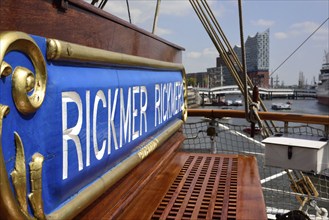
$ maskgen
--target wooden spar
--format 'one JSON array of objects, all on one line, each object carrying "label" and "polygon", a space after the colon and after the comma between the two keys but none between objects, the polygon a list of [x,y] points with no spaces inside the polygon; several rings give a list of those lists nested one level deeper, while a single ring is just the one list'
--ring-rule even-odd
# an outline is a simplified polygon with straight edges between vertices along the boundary
[{"label": "wooden spar", "polygon": [[[263,112],[258,112],[259,115],[262,120],[269,120],[287,122],[303,123],[308,124],[312,124],[329,125],[329,116],[321,115],[299,114],[285,113]],[[188,109],[188,116],[202,116],[210,118],[220,118],[224,117],[241,118],[245,118],[245,112],[240,110],[226,110],[220,109],[216,110],[208,109]]]},{"label": "wooden spar", "polygon": [[[241,0],[239,0],[238,3],[239,18],[240,36],[241,47],[242,65],[242,73],[244,77],[243,78],[244,93],[245,111],[246,119],[249,120],[249,116],[248,115],[249,111],[248,89],[248,78],[247,69],[246,58],[245,47],[243,29],[243,24],[242,5]],[[252,137],[253,135],[253,130],[251,133]]]},{"label": "wooden spar", "polygon": [[[256,103],[258,102],[259,92],[258,87],[256,86],[254,86],[253,91],[253,95],[252,100],[255,104]],[[251,122],[251,131],[250,136],[253,138],[255,135],[255,123],[253,122]]]}]

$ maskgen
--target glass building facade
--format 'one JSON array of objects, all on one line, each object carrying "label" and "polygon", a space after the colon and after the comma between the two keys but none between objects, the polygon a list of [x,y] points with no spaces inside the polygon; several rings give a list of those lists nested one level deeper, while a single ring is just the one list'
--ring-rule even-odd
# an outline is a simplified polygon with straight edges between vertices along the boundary
[{"label": "glass building facade", "polygon": [[[258,33],[254,36],[248,36],[248,37],[245,43],[246,57],[247,72],[254,85],[265,88],[269,88],[269,28],[263,32]],[[196,85],[207,88],[232,85],[236,85],[236,83],[221,57],[217,57],[216,63],[216,67],[208,68],[206,72],[195,73],[187,75],[188,78],[193,78]],[[234,50],[241,62],[241,46],[234,46],[233,50]]]},{"label": "glass building facade", "polygon": [[[264,88],[269,88],[269,29],[268,29],[261,33],[258,33],[254,36],[248,36],[248,37],[245,43],[246,57],[247,72],[254,84]],[[241,55],[241,46],[234,46],[233,50],[234,50],[238,57],[240,61],[242,60]],[[217,67],[225,65],[221,58],[219,56],[217,59]],[[232,77],[226,75],[231,75],[226,67],[222,70],[226,78]],[[231,80],[227,79],[225,85],[232,85],[235,83],[233,79]]]}]

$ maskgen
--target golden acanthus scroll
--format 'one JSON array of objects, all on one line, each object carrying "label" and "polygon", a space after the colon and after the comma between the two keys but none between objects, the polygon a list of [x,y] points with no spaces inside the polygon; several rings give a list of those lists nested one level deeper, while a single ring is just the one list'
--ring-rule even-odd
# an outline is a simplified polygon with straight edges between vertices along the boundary
[{"label": "golden acanthus scroll", "polygon": [[[42,54],[38,46],[30,36],[21,32],[2,32],[0,35],[0,77],[3,78],[12,75],[12,94],[15,105],[20,114],[27,115],[35,113],[41,106],[45,97],[47,77],[46,64]],[[42,192],[42,170],[43,156],[38,153],[33,154],[30,164],[30,178],[31,192],[28,196],[34,216],[28,213],[27,192],[27,173],[24,151],[24,147],[21,139],[18,133],[14,132],[16,150],[15,161],[15,167],[11,174],[15,195],[11,189],[6,168],[6,163],[3,156],[2,137],[2,131],[4,119],[9,113],[9,107],[0,103],[0,196],[0,211],[2,216],[6,219],[46,219],[43,209]],[[22,53],[28,57],[32,63],[35,70],[35,74],[30,70],[21,66],[17,66],[14,68],[8,63],[4,61],[5,55],[12,51],[17,51]]]}]

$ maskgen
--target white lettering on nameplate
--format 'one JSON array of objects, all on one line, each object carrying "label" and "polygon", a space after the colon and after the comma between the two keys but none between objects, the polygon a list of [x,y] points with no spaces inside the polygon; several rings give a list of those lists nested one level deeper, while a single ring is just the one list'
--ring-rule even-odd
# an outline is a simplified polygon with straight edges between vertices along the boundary
[{"label": "white lettering on nameplate", "polygon": [[[148,131],[148,114],[152,114],[152,107],[154,111],[154,127],[161,125],[177,114],[182,111],[184,105],[183,86],[181,81],[157,84],[154,85],[155,99],[150,102],[146,86],[136,86],[125,88],[108,89],[108,91],[98,90],[91,104],[91,94],[90,90],[85,90],[85,95],[81,96],[75,91],[68,91],[62,92],[62,123],[63,159],[62,180],[69,179],[69,163],[76,164],[69,156],[69,141],[73,141],[77,157],[78,172],[91,165],[91,154],[98,160],[102,160],[111,154],[112,150],[118,150],[123,149],[126,144],[139,138]],[[107,113],[107,136],[101,140],[99,134],[97,133],[98,117],[100,111]],[[77,118],[75,126],[68,127],[68,118]],[[68,105],[74,105],[78,113],[68,110]],[[85,137],[85,146],[81,144],[81,137]],[[150,103],[155,105],[149,108]],[[119,127],[114,126],[116,121]],[[115,117],[117,111],[119,118]],[[81,129],[84,124],[86,129]],[[92,145],[91,142],[91,133],[92,135]],[[84,152],[83,147],[86,147]]]}]

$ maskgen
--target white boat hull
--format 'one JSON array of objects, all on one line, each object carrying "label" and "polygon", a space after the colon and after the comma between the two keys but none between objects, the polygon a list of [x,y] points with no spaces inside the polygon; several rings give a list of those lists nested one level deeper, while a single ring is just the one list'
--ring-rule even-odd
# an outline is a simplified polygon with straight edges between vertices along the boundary
[{"label": "white boat hull", "polygon": [[329,80],[325,80],[327,81],[324,81],[322,85],[319,86],[317,92],[317,96],[318,102],[322,104],[327,105],[329,106]]}]

